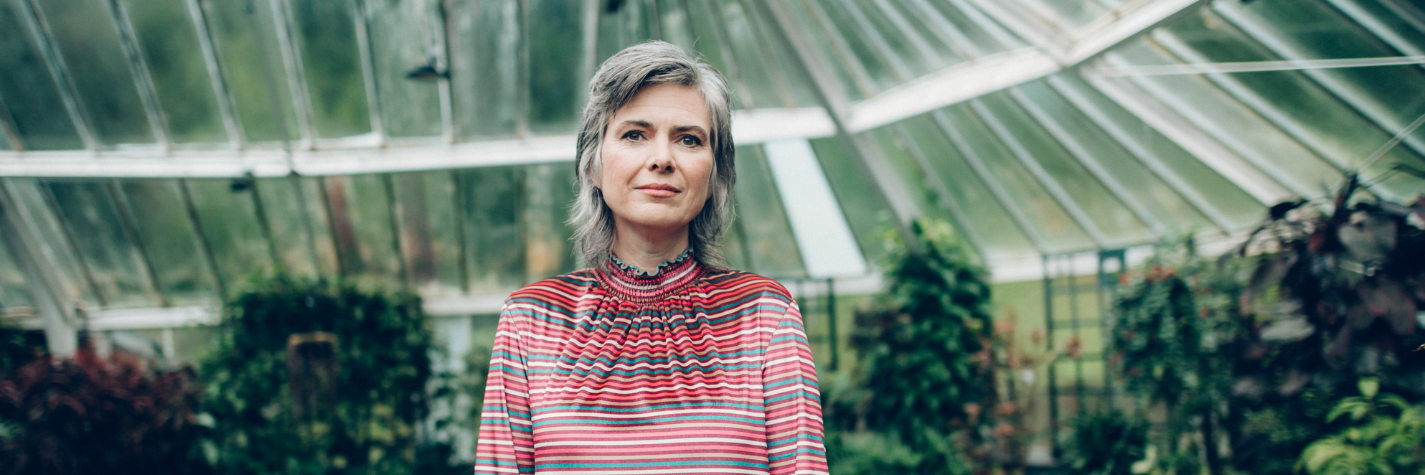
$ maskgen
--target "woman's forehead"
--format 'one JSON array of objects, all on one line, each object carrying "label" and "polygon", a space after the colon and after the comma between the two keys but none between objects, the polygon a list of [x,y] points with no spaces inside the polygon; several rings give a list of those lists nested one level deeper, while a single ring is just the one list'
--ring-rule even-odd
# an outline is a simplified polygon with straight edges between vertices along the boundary
[{"label": "woman's forehead", "polygon": [[632,122],[641,125],[667,125],[675,127],[688,127],[695,126],[710,129],[711,119],[705,99],[698,90],[690,86],[674,84],[652,84],[641,88],[628,102],[615,113],[611,125]]}]

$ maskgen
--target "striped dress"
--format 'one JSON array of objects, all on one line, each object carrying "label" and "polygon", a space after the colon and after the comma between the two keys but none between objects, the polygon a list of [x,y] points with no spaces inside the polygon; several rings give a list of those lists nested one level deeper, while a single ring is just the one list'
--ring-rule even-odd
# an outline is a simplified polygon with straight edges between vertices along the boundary
[{"label": "striped dress", "polygon": [[613,260],[604,268],[582,270],[537,282],[510,295],[500,316],[485,396],[474,473],[608,474],[726,473],[731,474],[827,474],[819,396],[814,367],[797,306],[778,282],[749,273],[703,266],[686,253],[650,274],[639,274]]}]

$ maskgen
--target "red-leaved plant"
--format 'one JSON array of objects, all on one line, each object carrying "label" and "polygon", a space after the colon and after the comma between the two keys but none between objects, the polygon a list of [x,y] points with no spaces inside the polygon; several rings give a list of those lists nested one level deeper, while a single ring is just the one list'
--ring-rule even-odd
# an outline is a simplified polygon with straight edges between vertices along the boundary
[{"label": "red-leaved plant", "polygon": [[117,355],[105,359],[86,348],[68,360],[44,356],[16,370],[7,380],[0,380],[0,456],[0,473],[19,475],[134,474],[210,474],[206,424],[196,411],[201,391],[192,369],[165,371],[147,369],[138,359]]}]

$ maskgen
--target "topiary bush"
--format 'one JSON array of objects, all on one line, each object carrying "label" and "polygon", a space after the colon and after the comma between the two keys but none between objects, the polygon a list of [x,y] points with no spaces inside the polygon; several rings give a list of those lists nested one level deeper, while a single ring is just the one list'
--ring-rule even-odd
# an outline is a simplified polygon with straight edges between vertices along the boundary
[{"label": "topiary bush", "polygon": [[[416,467],[445,466],[444,461],[418,460],[417,455],[446,456],[449,450],[432,450],[417,432],[429,412],[433,342],[417,295],[393,291],[375,285],[304,280],[281,275],[254,282],[224,309],[218,346],[203,362],[201,373],[207,385],[205,399],[219,435],[220,469],[229,474],[416,474]],[[318,332],[323,337],[312,340],[335,345],[295,346],[289,351],[289,344]]]}]

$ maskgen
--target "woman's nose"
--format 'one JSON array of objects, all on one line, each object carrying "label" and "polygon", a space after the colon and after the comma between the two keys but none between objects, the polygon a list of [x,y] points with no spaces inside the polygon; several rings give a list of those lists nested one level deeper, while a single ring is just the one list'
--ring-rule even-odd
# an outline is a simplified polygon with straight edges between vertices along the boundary
[{"label": "woman's nose", "polygon": [[648,166],[650,171],[659,172],[668,172],[672,171],[674,165],[671,150],[671,143],[666,143],[656,147],[650,160]]}]

